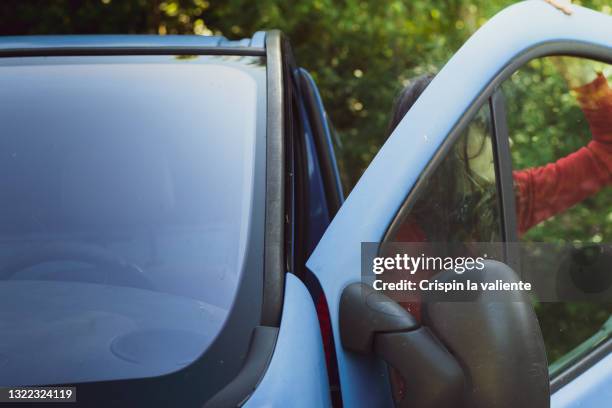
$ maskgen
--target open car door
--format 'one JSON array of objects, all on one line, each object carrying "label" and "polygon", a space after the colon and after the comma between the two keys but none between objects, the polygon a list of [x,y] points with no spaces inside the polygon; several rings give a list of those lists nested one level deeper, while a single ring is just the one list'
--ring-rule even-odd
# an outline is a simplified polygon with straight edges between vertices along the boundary
[{"label": "open car door", "polygon": [[[507,244],[517,240],[516,201],[508,136],[507,106],[517,102],[502,94],[502,85],[519,69],[532,61],[552,55],[566,55],[608,63],[612,62],[612,17],[573,5],[564,11],[538,0],[516,4],[500,12],[471,37],[438,74],[385,143],[347,199],[307,263],[320,282],[329,306],[343,402],[348,407],[399,406],[542,407],[551,405],[551,392],[548,365],[541,332],[531,302],[523,295],[514,293],[498,302],[479,301],[460,303],[443,299],[421,306],[420,317],[375,291],[362,275],[364,253],[370,244],[394,241],[407,218],[418,223],[427,242],[428,232],[449,221],[433,211],[434,217],[412,212],[422,200],[427,208],[457,204],[436,196],[436,189],[457,191],[466,185],[441,175],[455,146],[474,132],[480,133],[490,158],[474,166],[482,173],[477,176],[491,187],[489,202],[462,200],[462,228],[472,231],[460,239],[484,242],[499,242],[505,247],[502,262],[485,262],[482,281],[517,280],[513,268],[517,260]],[[604,403],[612,387],[612,361],[609,354],[610,342],[608,337],[600,342],[596,361],[552,388],[554,406]],[[400,391],[392,376],[402,376]]]}]

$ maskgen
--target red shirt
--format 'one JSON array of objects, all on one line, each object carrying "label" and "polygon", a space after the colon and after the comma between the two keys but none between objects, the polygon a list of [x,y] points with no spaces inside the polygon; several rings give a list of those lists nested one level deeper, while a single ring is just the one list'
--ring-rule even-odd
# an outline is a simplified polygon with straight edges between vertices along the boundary
[{"label": "red shirt", "polygon": [[595,194],[601,189],[612,182],[612,92],[606,79],[602,74],[598,74],[597,78],[591,83],[576,89],[578,100],[589,124],[593,139],[586,146],[571,154],[545,166],[530,168],[513,172],[513,177],[517,191],[516,199],[519,235],[523,234],[535,225],[573,206],[588,197]]}]

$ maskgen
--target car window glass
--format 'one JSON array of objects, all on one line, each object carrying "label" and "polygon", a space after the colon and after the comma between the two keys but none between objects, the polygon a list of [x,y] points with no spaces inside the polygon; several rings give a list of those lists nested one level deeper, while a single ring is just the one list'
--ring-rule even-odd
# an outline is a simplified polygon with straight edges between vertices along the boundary
[{"label": "car window glass", "polygon": [[0,189],[0,384],[11,385],[70,383],[158,376],[178,370],[197,360],[220,332],[233,305],[245,269],[250,275],[261,272],[260,266],[248,264],[247,249],[264,235],[254,220],[263,215],[254,211],[264,192],[256,172],[256,142],[265,126],[260,115],[265,109],[265,68],[256,57],[193,56],[6,57],[0,60]]},{"label": "car window glass", "polygon": [[453,144],[432,174],[425,180],[406,216],[390,241],[401,242],[496,242],[500,240],[501,232],[501,224],[494,163],[491,119],[489,106],[485,105],[479,111],[466,129]]},{"label": "car window glass", "polygon": [[[612,167],[612,92],[610,88],[611,71],[609,65],[579,58],[559,57],[548,57],[533,60],[511,76],[502,86],[507,106],[507,118],[512,159],[514,187],[516,197],[518,234],[522,243],[545,242],[568,246],[565,251],[582,251],[585,246],[604,246],[612,240],[612,191],[609,187]],[[541,302],[535,306],[545,341],[549,363],[554,363],[599,331],[612,312],[612,302],[559,301],[561,302]],[[560,271],[551,269],[537,273],[549,273],[552,279],[561,279]],[[601,256],[598,262],[605,262]]]}]

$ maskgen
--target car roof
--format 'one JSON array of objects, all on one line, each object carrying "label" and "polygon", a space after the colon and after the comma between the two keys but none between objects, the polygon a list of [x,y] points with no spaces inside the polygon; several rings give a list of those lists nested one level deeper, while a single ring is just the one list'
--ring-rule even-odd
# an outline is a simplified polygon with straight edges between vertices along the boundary
[{"label": "car roof", "polygon": [[189,51],[208,50],[219,53],[230,53],[234,52],[243,53],[262,53],[265,49],[265,32],[261,31],[255,33],[252,37],[239,40],[229,40],[222,36],[180,35],[48,35],[26,36],[0,36],[0,55],[20,53],[41,54],[49,51],[62,52],[92,50],[107,51],[124,51],[161,52],[169,50]]}]

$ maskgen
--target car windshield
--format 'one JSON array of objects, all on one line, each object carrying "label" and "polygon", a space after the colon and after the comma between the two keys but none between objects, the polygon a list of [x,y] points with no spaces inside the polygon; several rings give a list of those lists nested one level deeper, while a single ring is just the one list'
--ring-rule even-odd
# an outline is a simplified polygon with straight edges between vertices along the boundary
[{"label": "car windshield", "polygon": [[250,240],[257,239],[252,231],[253,203],[259,191],[255,187],[256,146],[261,136],[265,89],[265,66],[256,57],[206,56],[76,56],[0,58],[0,306],[0,385],[54,384],[156,376],[178,370],[196,360],[216,337],[230,312],[245,266],[245,254]]}]

